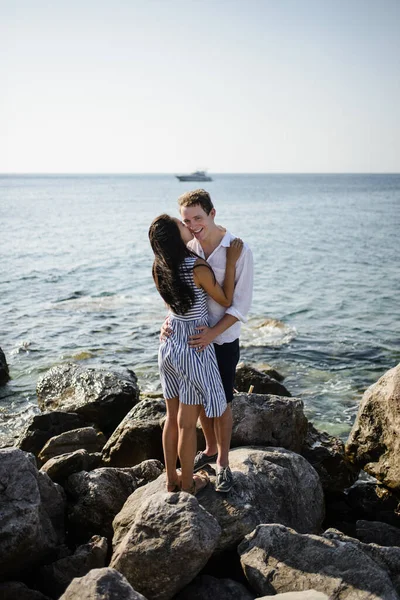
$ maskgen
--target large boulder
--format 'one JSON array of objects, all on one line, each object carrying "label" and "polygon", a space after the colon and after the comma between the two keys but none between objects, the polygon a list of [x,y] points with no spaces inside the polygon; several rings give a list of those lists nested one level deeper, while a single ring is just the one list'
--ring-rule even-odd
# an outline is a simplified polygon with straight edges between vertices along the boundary
[{"label": "large boulder", "polygon": [[90,471],[101,466],[101,453],[94,453],[90,454],[84,449],[56,456],[48,460],[40,470],[41,472],[45,472],[53,481],[62,485],[67,478],[74,473],[82,471]]},{"label": "large boulder", "polygon": [[384,561],[364,551],[363,544],[351,538],[335,539],[331,537],[297,533],[296,531],[279,524],[259,525],[238,547],[244,572],[252,588],[260,595],[308,590],[313,589],[326,594],[336,600],[370,600],[375,597],[384,600],[399,600],[391,575],[391,571]]},{"label": "large boulder", "polygon": [[400,547],[400,529],[379,521],[372,521],[358,520],[356,524],[356,537],[361,541],[368,544],[373,543],[382,546],[396,546]]},{"label": "large boulder", "polygon": [[[260,523],[281,522],[302,532],[319,532],[324,516],[324,504],[322,487],[318,475],[311,465],[302,456],[280,448],[253,448],[236,448],[229,453],[231,467],[234,479],[234,487],[228,495],[215,492],[214,485],[215,478],[211,476],[211,485],[207,486],[197,497],[199,502],[218,522],[223,531],[216,548],[217,553],[233,548]],[[128,499],[121,511],[114,520],[114,547],[120,543],[134,522],[143,502],[155,494],[165,490],[165,474],[158,479],[135,491]]]},{"label": "large boulder", "polygon": [[165,401],[160,399],[146,399],[139,402],[126,416],[113,433],[104,447],[102,452],[103,462],[106,466],[126,467],[141,463],[143,461],[153,458],[163,461],[162,435],[163,421],[166,414]]},{"label": "large boulder", "polygon": [[146,600],[146,598],[134,590],[124,576],[114,569],[108,567],[99,569],[92,569],[88,574],[83,577],[73,579],[71,583],[59,600]]},{"label": "large boulder", "polygon": [[363,396],[355,422],[349,436],[346,446],[346,452],[353,463],[375,477],[390,489],[400,492],[400,437],[398,433],[400,429],[400,364],[388,371],[374,384],[367,389]]},{"label": "large boulder", "polygon": [[95,424],[106,434],[111,434],[128,412],[139,401],[139,389],[137,385],[137,378],[133,371],[129,370],[119,371],[95,368],[85,368],[70,362],[53,367],[40,378],[37,384],[37,392],[39,407],[44,411],[58,410],[77,413],[83,416],[86,421]]},{"label": "large boulder", "polygon": [[148,497],[141,504],[128,530],[115,546],[110,565],[124,575],[132,586],[151,600],[169,600],[195,577],[205,565],[215,549],[222,530],[217,522],[198,502],[196,498],[184,492],[171,494],[164,492],[158,492]]},{"label": "large boulder", "polygon": [[33,456],[17,449],[0,450],[0,504],[1,508],[0,531],[0,578],[9,579],[16,575],[21,576],[24,572],[37,565],[56,549],[64,540],[64,520],[65,500],[62,488],[51,481],[47,475],[38,471]]},{"label": "large boulder", "polygon": [[36,457],[49,439],[65,432],[83,427],[86,425],[84,418],[79,414],[57,411],[33,415],[27,425],[19,437],[16,444],[21,450],[33,453]]},{"label": "large boulder", "polygon": [[359,471],[349,460],[346,455],[343,441],[324,432],[320,432],[314,427],[312,423],[308,423],[308,431],[301,450],[301,454],[311,463],[318,473],[325,493],[336,494],[351,486],[357,479]]},{"label": "large boulder", "polygon": [[331,600],[326,594],[313,590],[304,590],[306,591],[294,592],[285,592],[281,594],[277,594],[259,597],[254,600]]},{"label": "large boulder", "polygon": [[176,596],[173,600],[254,600],[255,596],[242,584],[231,579],[222,579],[207,575],[199,575],[187,586],[180,592]]},{"label": "large boulder", "polygon": [[2,349],[0,347],[0,385],[5,385],[10,379],[9,372],[9,368],[6,359],[5,355]]},{"label": "large boulder", "polygon": [[44,595],[39,591],[28,588],[24,583],[16,581],[7,581],[9,582],[0,583],[0,596],[1,600],[50,600],[49,597]]},{"label": "large boulder", "polygon": [[82,471],[71,475],[65,483],[65,489],[68,494],[68,519],[70,533],[76,541],[84,541],[96,534],[111,540],[113,535],[112,522],[130,495],[137,487],[137,480],[132,469],[104,468],[99,468],[89,472]]},{"label": "large boulder", "polygon": [[45,445],[39,453],[38,458],[41,464],[45,464],[51,458],[83,449],[90,453],[100,452],[106,442],[106,438],[102,432],[97,431],[92,427],[87,427],[65,432],[48,440]]},{"label": "large boulder", "polygon": [[307,430],[307,420],[303,411],[303,403],[301,399],[252,393],[250,394],[236,394],[232,404],[233,426],[231,447],[250,446],[273,446],[285,448],[300,453]]},{"label": "large boulder", "polygon": [[82,577],[88,573],[93,569],[105,567],[107,556],[107,542],[105,538],[98,536],[93,536],[87,544],[79,546],[71,556],[67,556],[40,568],[35,578],[35,587],[52,598],[57,600],[75,577]]},{"label": "large boulder", "polygon": [[383,485],[375,480],[369,481],[359,479],[345,491],[346,502],[358,519],[371,520],[378,520],[394,526],[400,527],[400,494],[391,491]]},{"label": "large boulder", "polygon": [[247,364],[243,364],[237,368],[235,378],[235,388],[240,392],[248,392],[251,385],[254,387],[253,392],[257,394],[270,394],[280,396],[285,396],[290,397],[291,395],[284,385],[266,373],[262,372]]}]

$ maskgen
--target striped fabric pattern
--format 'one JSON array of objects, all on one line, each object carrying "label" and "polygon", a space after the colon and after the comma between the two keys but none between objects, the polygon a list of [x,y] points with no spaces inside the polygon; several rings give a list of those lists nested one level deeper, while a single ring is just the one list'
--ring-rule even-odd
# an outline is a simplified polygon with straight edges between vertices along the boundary
[{"label": "striped fabric pattern", "polygon": [[188,336],[195,334],[199,325],[208,325],[207,300],[207,294],[201,289],[196,287],[193,278],[193,266],[197,259],[196,257],[187,257],[183,266],[184,277],[188,284],[193,287],[195,294],[195,301],[191,309],[183,315],[176,315],[170,311],[169,318],[172,335],[160,344],[158,359],[161,383],[165,399],[179,397],[180,402],[187,404],[203,404],[207,417],[218,417],[222,415],[227,406],[225,394],[218,367],[213,344],[209,345],[201,352],[188,346]]}]

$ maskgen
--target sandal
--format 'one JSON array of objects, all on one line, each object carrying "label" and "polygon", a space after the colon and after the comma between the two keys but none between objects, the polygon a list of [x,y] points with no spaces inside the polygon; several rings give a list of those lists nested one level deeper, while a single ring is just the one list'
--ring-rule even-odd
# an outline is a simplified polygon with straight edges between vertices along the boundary
[{"label": "sandal", "polygon": [[176,472],[178,477],[178,480],[173,482],[167,482],[167,492],[172,493],[177,493],[181,491],[181,470],[177,468]]},{"label": "sandal", "polygon": [[195,496],[203,489],[207,486],[210,481],[208,474],[206,471],[203,470],[196,473],[193,478],[193,482],[190,488],[186,490],[182,489],[185,492]]}]

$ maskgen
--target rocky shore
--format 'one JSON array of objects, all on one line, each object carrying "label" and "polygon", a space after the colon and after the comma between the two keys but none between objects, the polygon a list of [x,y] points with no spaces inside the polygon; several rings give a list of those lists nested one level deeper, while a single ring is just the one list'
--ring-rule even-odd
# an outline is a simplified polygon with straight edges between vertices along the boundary
[{"label": "rocky shore", "polygon": [[[209,467],[211,482],[198,496],[166,492],[161,440],[166,408],[162,398],[140,393],[135,373],[65,364],[51,368],[37,382],[37,395],[42,414],[34,416],[14,447],[0,449],[0,600],[250,600],[273,597],[284,600],[400,600],[400,365],[390,370],[365,392],[347,443],[317,430],[305,417],[302,400],[291,396],[280,374],[270,368],[261,373],[248,364],[238,367],[233,411],[234,423],[230,459],[235,485],[229,494],[215,493],[213,464]],[[6,386],[8,374],[2,354],[3,382]],[[204,448],[204,438],[198,428],[198,448]]]}]

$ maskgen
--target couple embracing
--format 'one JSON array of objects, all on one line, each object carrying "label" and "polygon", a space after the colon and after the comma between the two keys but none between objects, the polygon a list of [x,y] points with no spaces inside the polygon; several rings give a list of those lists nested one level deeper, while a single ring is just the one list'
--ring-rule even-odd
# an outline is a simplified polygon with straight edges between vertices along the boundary
[{"label": "couple embracing", "polygon": [[[200,469],[211,461],[217,463],[216,491],[227,492],[234,486],[229,463],[229,451],[232,432],[232,403],[236,365],[239,359],[239,339],[241,323],[245,321],[251,303],[253,280],[253,258],[249,247],[229,232],[215,223],[216,212],[209,194],[204,190],[196,190],[185,194],[178,199],[181,221],[165,214],[156,218],[150,226],[149,236],[154,255],[153,276],[157,289],[169,308],[168,317],[162,329],[159,353],[159,368],[162,387],[167,409],[167,417],[163,432],[163,445],[168,492],[184,491],[195,494],[209,482],[208,474]],[[196,453],[197,447],[196,424],[199,417],[206,441],[205,451]],[[181,469],[176,468],[178,455]]]}]

